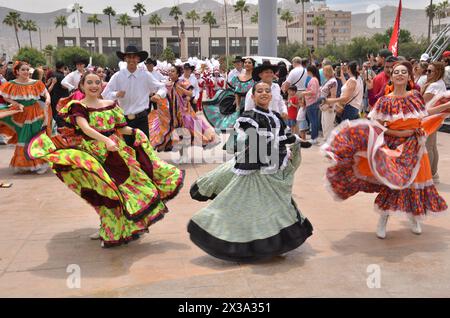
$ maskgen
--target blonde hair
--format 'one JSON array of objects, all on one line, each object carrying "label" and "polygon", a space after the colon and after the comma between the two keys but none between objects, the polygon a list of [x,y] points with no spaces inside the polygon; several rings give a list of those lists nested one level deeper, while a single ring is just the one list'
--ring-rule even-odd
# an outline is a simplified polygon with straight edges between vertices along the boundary
[{"label": "blonde hair", "polygon": [[438,81],[444,78],[445,70],[445,64],[441,62],[433,62],[429,64],[428,67],[431,65],[434,67],[434,74],[432,78],[428,80],[427,81],[425,85],[423,87],[421,92],[422,94],[423,95],[429,86],[430,85],[433,83]]},{"label": "blonde hair", "polygon": [[334,76],[334,71],[332,66],[330,65],[325,65],[323,68],[323,73],[326,78],[330,78]]}]

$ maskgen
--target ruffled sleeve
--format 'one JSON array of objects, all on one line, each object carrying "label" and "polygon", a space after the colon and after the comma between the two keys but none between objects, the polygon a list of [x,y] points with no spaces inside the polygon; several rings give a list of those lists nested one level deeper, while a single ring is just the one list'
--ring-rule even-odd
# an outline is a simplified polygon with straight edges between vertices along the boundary
[{"label": "ruffled sleeve", "polygon": [[250,128],[259,129],[259,124],[254,115],[256,114],[252,111],[246,111],[238,118],[235,125],[235,129],[239,130],[239,129],[244,131],[244,132]]},{"label": "ruffled sleeve", "polygon": [[380,97],[369,114],[368,117],[373,120],[378,120],[390,122],[401,119],[420,119],[427,116],[427,112],[425,108],[425,103],[421,94],[417,90],[413,90],[405,97],[384,96]]},{"label": "ruffled sleeve", "polygon": [[125,117],[124,113],[121,107],[119,107],[116,103],[116,107],[114,109],[115,127],[116,128],[122,128],[126,126],[127,126],[127,121]]},{"label": "ruffled sleeve", "polygon": [[89,113],[86,107],[78,101],[75,100],[70,102],[60,110],[60,114],[64,119],[65,121],[73,126],[77,126],[76,119],[76,117],[80,117],[85,118],[89,123]]},{"label": "ruffled sleeve", "polygon": [[44,94],[46,87],[42,81],[37,81],[31,84],[20,84],[13,81],[4,83],[0,87],[0,93],[4,98],[8,98],[14,100],[37,100],[40,96]]}]

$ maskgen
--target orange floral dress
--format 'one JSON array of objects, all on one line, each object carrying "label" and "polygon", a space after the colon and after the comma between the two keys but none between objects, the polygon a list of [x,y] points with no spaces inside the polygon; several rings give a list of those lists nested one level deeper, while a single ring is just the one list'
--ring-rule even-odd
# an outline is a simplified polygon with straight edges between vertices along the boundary
[{"label": "orange floral dress", "polygon": [[11,160],[10,165],[16,172],[27,171],[36,171],[47,165],[45,161],[40,159],[31,159],[25,156],[25,148],[29,141],[40,132],[44,122],[44,111],[39,103],[40,96],[44,95],[46,89],[43,81],[34,81],[27,84],[18,83],[14,80],[0,85],[0,95],[4,98],[11,99],[25,106],[23,112],[18,113],[6,118],[0,119],[0,124],[4,132],[11,137],[10,143],[16,143],[15,151]]},{"label": "orange floral dress", "polygon": [[[410,215],[419,220],[429,214],[438,215],[447,210],[447,205],[445,201],[439,194],[433,183],[428,155],[426,151],[425,143],[427,136],[437,130],[448,114],[441,114],[428,116],[424,101],[419,92],[413,90],[405,97],[384,96],[380,98],[368,116],[371,120],[362,119],[354,121],[345,121],[333,131],[329,139],[322,149],[333,160],[333,164],[325,171],[330,191],[339,199],[344,200],[361,191],[371,193],[379,193],[374,202],[377,211],[383,214],[395,214]],[[396,137],[384,134],[387,129],[398,130],[408,130],[422,128],[426,131],[426,136],[419,137],[415,135],[407,138]]]}]

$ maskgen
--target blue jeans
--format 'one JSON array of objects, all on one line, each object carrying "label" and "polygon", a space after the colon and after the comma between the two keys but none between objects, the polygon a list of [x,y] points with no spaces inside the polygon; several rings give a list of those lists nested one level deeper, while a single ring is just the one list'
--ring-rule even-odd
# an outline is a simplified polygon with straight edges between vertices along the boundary
[{"label": "blue jeans", "polygon": [[311,139],[317,139],[319,134],[320,117],[320,113],[319,104],[318,102],[315,103],[310,105],[306,107],[306,114],[310,122],[311,134]]},{"label": "blue jeans", "polygon": [[359,110],[352,106],[348,104],[346,105],[345,105],[343,113],[342,112],[341,119],[342,121],[347,120],[345,119],[352,120],[359,119]]}]

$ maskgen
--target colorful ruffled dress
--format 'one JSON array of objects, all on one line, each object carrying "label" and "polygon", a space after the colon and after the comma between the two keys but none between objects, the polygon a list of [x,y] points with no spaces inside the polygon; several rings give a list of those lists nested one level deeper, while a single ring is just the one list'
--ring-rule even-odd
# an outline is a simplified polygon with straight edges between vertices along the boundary
[{"label": "colorful ruffled dress", "polygon": [[[292,191],[294,175],[301,162],[300,145],[298,137],[287,132],[287,128],[282,118],[277,114],[258,107],[245,113],[237,120],[236,128],[246,143],[246,148],[233,159],[221,165],[196,181],[191,188],[190,192],[193,199],[200,201],[213,200],[210,204],[194,215],[188,225],[191,240],[205,252],[220,259],[241,262],[261,260],[285,253],[298,247],[312,234],[313,229],[311,223],[302,215],[292,197]],[[294,144],[290,149],[286,146]]]},{"label": "colorful ruffled dress", "polygon": [[[17,172],[37,171],[47,166],[46,161],[39,159],[31,159],[26,157],[25,152],[25,145],[35,136],[40,133],[44,122],[44,110],[39,103],[40,97],[45,95],[46,88],[42,81],[32,81],[26,85],[13,80],[0,85],[0,95],[4,98],[12,99],[24,106],[23,112],[18,113],[0,120],[1,131],[13,139],[8,142],[17,144],[9,166]],[[7,105],[3,104],[2,108],[5,109]]]},{"label": "colorful ruffled dress", "polygon": [[[134,130],[134,143],[132,147],[127,145],[118,130],[127,125],[123,110],[115,103],[110,106],[101,108],[90,108],[78,101],[72,101],[60,110],[60,114],[70,126],[74,127],[80,138],[77,144],[74,139],[67,140],[60,136],[50,138],[43,133],[33,139],[28,147],[29,157],[44,159],[50,163],[53,170],[60,179],[72,190],[94,207],[100,218],[101,224],[99,234],[106,247],[115,246],[133,240],[137,235],[148,231],[148,227],[164,217],[168,210],[165,202],[176,196],[183,184],[184,173],[175,167],[159,159],[144,133],[139,130]],[[105,143],[93,139],[84,134],[75,122],[77,117],[85,118],[93,129],[110,138],[118,145],[119,150],[115,152],[108,151]]]},{"label": "colorful ruffled dress", "polygon": [[428,116],[423,99],[419,92],[413,90],[405,97],[384,96],[379,99],[368,116],[371,120],[362,119],[353,121],[344,121],[332,132],[327,142],[322,148],[333,161],[333,165],[326,170],[326,178],[333,194],[339,199],[344,200],[361,191],[371,193],[378,193],[375,202],[375,209],[382,214],[386,215],[395,214],[407,215],[419,219],[431,214],[438,215],[447,210],[447,204],[437,191],[433,183],[429,161],[425,146],[427,136],[419,137],[415,135],[408,138],[400,138],[384,134],[386,129],[399,130],[405,130],[423,128],[428,135],[437,130],[445,118],[443,114]]},{"label": "colorful ruffled dress", "polygon": [[[150,113],[148,117],[150,130],[150,141],[154,149],[158,151],[170,151],[174,150],[174,146],[183,144],[184,146],[191,145],[206,147],[216,143],[208,141],[207,136],[208,133],[214,133],[204,120],[198,117],[192,107],[190,102],[187,97],[178,93],[172,84],[167,84],[168,96],[158,106],[158,108]],[[187,79],[176,82],[182,85],[185,89],[192,90],[193,88]],[[187,141],[182,139],[190,139]]]},{"label": "colorful ruffled dress", "polygon": [[[241,81],[238,76],[237,76],[232,79],[231,85],[234,87],[234,91],[229,89],[217,92],[213,102],[203,102],[203,108],[205,117],[212,126],[218,131],[224,132],[228,129],[232,129],[234,126],[239,115],[243,112],[245,105],[245,98],[248,91],[251,90],[255,83],[254,79],[250,79],[247,81]],[[224,94],[233,96],[237,94],[241,96],[240,110],[236,110],[236,105],[224,102],[225,103],[220,102],[221,100],[225,100],[224,96],[219,96]]]}]

